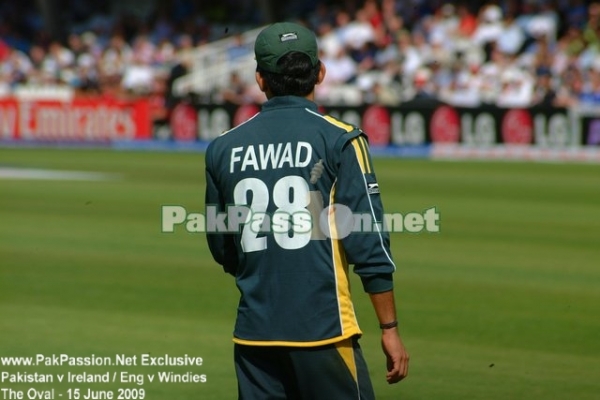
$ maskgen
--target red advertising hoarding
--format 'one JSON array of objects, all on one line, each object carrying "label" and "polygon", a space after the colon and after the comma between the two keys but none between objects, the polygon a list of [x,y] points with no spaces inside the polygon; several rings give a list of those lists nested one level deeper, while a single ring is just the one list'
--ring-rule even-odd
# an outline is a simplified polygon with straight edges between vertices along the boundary
[{"label": "red advertising hoarding", "polygon": [[52,101],[21,101],[13,99],[0,100],[0,139],[7,140],[42,141],[98,141],[103,142],[117,140],[128,140],[151,139],[152,131],[149,103],[144,100],[124,101],[96,98],[94,99],[76,99],[70,102]]}]

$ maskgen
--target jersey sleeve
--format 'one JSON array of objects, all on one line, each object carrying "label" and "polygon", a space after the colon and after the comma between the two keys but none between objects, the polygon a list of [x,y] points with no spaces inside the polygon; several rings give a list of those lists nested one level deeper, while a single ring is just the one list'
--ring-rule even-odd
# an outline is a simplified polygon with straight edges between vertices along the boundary
[{"label": "jersey sleeve", "polygon": [[[233,238],[233,235],[221,232],[210,232],[206,231],[207,242],[212,256],[216,262],[222,266],[225,272],[235,276],[238,262],[237,256],[237,252]],[[219,190],[211,168],[212,162],[212,153],[209,149],[206,154],[206,167],[205,172],[206,178],[205,207],[215,207],[217,212],[223,212],[225,209],[224,201]]]},{"label": "jersey sleeve", "polygon": [[383,208],[378,185],[372,163],[367,142],[364,134],[352,135],[351,139],[346,141],[341,150],[340,160],[334,198],[335,204],[346,206],[353,214],[354,219],[352,232],[342,239],[348,263],[354,264],[354,270],[360,277],[365,291],[369,293],[375,293],[387,291],[393,288],[393,273],[396,269],[391,255],[389,234],[383,230]]}]

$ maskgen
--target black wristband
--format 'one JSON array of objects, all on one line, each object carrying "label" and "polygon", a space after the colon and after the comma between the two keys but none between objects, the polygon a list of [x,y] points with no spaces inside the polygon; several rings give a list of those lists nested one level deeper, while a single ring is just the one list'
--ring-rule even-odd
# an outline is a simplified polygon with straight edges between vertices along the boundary
[{"label": "black wristband", "polygon": [[380,329],[390,329],[394,328],[398,326],[398,322],[396,319],[395,321],[388,323],[381,323],[380,325]]}]

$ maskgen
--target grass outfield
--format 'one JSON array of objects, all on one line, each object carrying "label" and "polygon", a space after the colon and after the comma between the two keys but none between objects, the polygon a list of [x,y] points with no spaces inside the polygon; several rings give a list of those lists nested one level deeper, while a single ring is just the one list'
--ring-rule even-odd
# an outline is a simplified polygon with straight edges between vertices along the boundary
[{"label": "grass outfield", "polygon": [[[487,400],[504,399],[599,399],[600,391],[600,165],[500,163],[455,163],[378,159],[374,162],[387,212],[422,211],[435,205],[441,214],[440,234],[392,234],[393,252],[400,269],[396,275],[398,305],[403,336],[411,356],[410,377],[400,385],[387,386],[376,320],[357,279],[353,279],[356,308],[365,335],[362,343],[379,399]],[[102,181],[0,180],[0,356],[24,356],[60,354],[91,356],[187,354],[204,358],[201,367],[12,367],[0,366],[0,371],[60,374],[117,372],[153,374],[163,371],[205,373],[206,383],[64,383],[0,383],[0,387],[18,390],[54,388],[56,398],[68,399],[67,388],[115,390],[119,388],[144,388],[148,400],[236,399],[236,383],[233,370],[231,334],[238,294],[232,279],[213,263],[202,234],[189,234],[182,228],[172,234],[160,233],[160,205],[182,204],[190,211],[202,211],[204,175],[202,154],[135,153],[88,150],[38,150],[0,149],[0,166],[105,172],[117,179]]]}]

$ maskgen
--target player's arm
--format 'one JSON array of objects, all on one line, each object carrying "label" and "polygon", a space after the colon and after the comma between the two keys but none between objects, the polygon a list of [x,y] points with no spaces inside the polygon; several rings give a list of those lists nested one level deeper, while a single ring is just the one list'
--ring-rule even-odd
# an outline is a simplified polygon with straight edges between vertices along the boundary
[{"label": "player's arm", "polygon": [[[359,232],[353,232],[342,239],[348,262],[354,265],[354,272],[360,276],[365,291],[369,293],[377,293],[392,290],[395,267],[391,254],[389,233],[384,231],[382,224],[383,218],[383,207],[380,196],[378,185],[364,134],[352,131],[348,136],[357,135],[345,143],[341,151],[337,180],[335,187],[334,202],[351,210],[354,216],[353,227],[359,228]],[[336,221],[343,225],[346,221]]]},{"label": "player's arm", "polygon": [[386,359],[388,373],[386,378],[389,383],[396,383],[408,374],[408,355],[401,341],[397,325],[397,319],[393,287],[393,274],[395,267],[391,254],[389,234],[383,230],[383,209],[376,177],[365,137],[361,134],[348,141],[342,149],[336,188],[335,203],[347,206],[357,216],[361,218],[363,232],[354,232],[342,240],[348,261],[355,265],[354,271],[360,276],[364,289],[369,295],[379,322],[382,327],[382,346]]},{"label": "player's arm", "polygon": [[[238,262],[237,257],[237,251],[231,234],[215,232],[206,232],[207,242],[211,253],[215,261],[219,264],[223,266],[225,272],[235,276]],[[216,207],[218,213],[224,211],[224,202],[218,188],[212,172],[212,153],[207,150],[206,157],[206,167],[205,171],[206,179],[205,204],[207,206]]]},{"label": "player's arm", "polygon": [[387,371],[386,380],[391,384],[398,382],[407,376],[408,372],[409,356],[402,342],[399,332],[398,324],[395,307],[394,292],[391,290],[379,293],[370,293],[370,298],[374,308],[382,330],[381,342],[383,351],[386,357],[386,363]]}]

